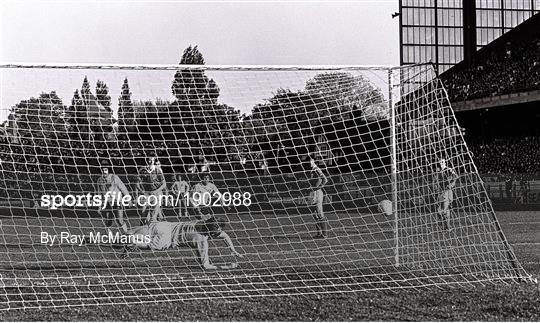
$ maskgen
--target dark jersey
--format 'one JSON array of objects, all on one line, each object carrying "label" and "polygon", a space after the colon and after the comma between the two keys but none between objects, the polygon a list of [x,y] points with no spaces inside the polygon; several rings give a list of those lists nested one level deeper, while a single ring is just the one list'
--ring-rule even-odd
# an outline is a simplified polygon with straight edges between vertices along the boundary
[{"label": "dark jersey", "polygon": [[108,175],[103,175],[99,178],[97,182],[99,193],[104,195],[108,193],[116,194],[121,193],[127,196],[129,193],[126,187],[118,176],[114,174],[106,174]]},{"label": "dark jersey", "polygon": [[446,191],[452,189],[455,185],[458,177],[456,173],[452,168],[446,167],[438,172],[437,177],[438,184],[440,192],[441,191]]},{"label": "dark jersey", "polygon": [[315,167],[317,168],[312,169],[310,173],[312,187],[315,188],[321,187],[325,185],[328,181],[326,177],[322,171],[319,167]]},{"label": "dark jersey", "polygon": [[157,168],[152,171],[145,167],[140,170],[139,175],[141,183],[142,188],[145,192],[149,192],[153,191],[157,189],[162,185],[164,181],[164,177],[162,173]]}]

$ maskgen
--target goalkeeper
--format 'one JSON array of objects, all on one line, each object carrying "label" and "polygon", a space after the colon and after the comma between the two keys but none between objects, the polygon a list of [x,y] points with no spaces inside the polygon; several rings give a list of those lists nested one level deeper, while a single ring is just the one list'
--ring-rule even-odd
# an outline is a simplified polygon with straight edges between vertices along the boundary
[{"label": "goalkeeper", "polygon": [[324,195],[323,187],[328,183],[328,179],[317,165],[314,159],[310,157],[310,161],[311,171],[310,173],[311,181],[315,181],[315,185],[312,186],[310,195],[311,205],[315,207],[315,212],[313,212],[313,217],[316,223],[316,227],[317,233],[314,238],[327,238],[327,223],[328,221],[324,213],[323,207]]},{"label": "goalkeeper", "polygon": [[[221,267],[211,264],[208,251],[209,247],[208,239],[217,238],[224,240],[234,256],[241,258],[244,256],[237,252],[228,234],[223,229],[226,223],[225,221],[213,217],[205,221],[167,222],[153,222],[147,225],[140,226],[129,230],[128,234],[135,236],[134,241],[139,241],[132,245],[126,246],[126,251],[134,247],[155,250],[161,250],[183,246],[188,246],[196,249],[200,263],[204,269],[210,270],[219,268],[223,269],[236,267],[236,263]],[[150,238],[145,241],[144,236]]]},{"label": "goalkeeper", "polygon": [[453,189],[455,188],[458,176],[455,171],[451,168],[447,166],[446,160],[443,158],[439,160],[440,169],[437,174],[438,202],[438,209],[437,211],[445,229],[445,230],[450,231],[450,207],[453,200]]}]

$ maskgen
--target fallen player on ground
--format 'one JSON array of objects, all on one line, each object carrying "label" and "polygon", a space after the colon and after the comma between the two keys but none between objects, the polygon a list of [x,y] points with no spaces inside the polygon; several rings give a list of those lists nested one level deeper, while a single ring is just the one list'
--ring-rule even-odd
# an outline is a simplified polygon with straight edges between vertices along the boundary
[{"label": "fallen player on ground", "polygon": [[[208,270],[234,268],[238,265],[236,262],[223,266],[217,266],[212,264],[209,259],[208,250],[209,246],[208,241],[209,238],[216,238],[223,239],[231,251],[233,256],[240,258],[243,257],[235,248],[228,234],[223,229],[225,222],[214,217],[212,217],[206,221],[166,222],[153,222],[146,225],[135,227],[128,231],[128,234],[135,236],[133,240],[138,242],[134,244],[126,246],[126,255],[129,249],[138,248],[156,250],[163,250],[176,247],[187,246],[195,248],[198,254],[199,260],[203,268]],[[149,242],[145,242],[144,236],[149,237]]]}]

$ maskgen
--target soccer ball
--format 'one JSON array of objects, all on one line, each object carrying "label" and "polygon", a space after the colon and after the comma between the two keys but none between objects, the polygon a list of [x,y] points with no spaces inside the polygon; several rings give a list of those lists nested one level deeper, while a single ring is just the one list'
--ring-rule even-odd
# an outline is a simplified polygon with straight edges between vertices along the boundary
[{"label": "soccer ball", "polygon": [[379,212],[380,212],[387,216],[391,216],[392,214],[392,203],[390,200],[386,200],[386,199],[379,202],[378,205]]}]

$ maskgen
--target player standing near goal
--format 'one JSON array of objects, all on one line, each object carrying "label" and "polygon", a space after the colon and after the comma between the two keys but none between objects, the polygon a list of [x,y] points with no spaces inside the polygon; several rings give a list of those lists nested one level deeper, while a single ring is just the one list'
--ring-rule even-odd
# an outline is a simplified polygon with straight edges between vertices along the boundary
[{"label": "player standing near goal", "polygon": [[201,182],[194,185],[190,198],[192,200],[190,201],[195,208],[196,212],[196,217],[203,220],[207,220],[213,216],[213,213],[211,208],[213,200],[212,198],[215,194],[219,195],[219,191],[215,185],[210,181],[210,175],[203,175]]},{"label": "player standing near goal", "polygon": [[187,198],[186,193],[190,192],[190,186],[187,182],[183,180],[181,174],[177,174],[174,182],[171,187],[171,190],[173,194],[177,199],[179,203],[178,208],[179,206],[179,215],[188,217],[187,204]]},{"label": "player standing near goal", "polygon": [[316,221],[316,227],[317,233],[314,238],[327,238],[327,223],[328,221],[324,213],[323,207],[324,195],[323,187],[328,183],[328,180],[321,169],[317,166],[315,160],[310,157],[310,162],[311,170],[310,175],[311,181],[315,183],[311,188],[310,198],[311,198],[312,207],[315,206],[315,210],[313,213],[314,220]]},{"label": "player standing near goal", "polygon": [[[136,176],[135,191],[135,200],[137,200],[139,196],[143,195],[147,198],[145,191],[143,187],[142,180],[140,176]],[[138,211],[140,207],[140,214],[139,212],[140,221],[140,225],[144,225],[146,218],[146,211],[147,207],[145,203],[144,205],[135,205]]]},{"label": "player standing near goal", "polygon": [[[135,244],[126,246],[125,252],[131,248],[135,247],[156,250],[161,250],[183,246],[188,246],[196,249],[198,253],[200,263],[206,270],[219,269],[234,268],[238,265],[235,262],[230,265],[219,267],[211,264],[208,251],[209,247],[208,239],[223,239],[231,251],[233,256],[241,258],[244,256],[237,252],[230,238],[227,233],[223,231],[226,222],[213,217],[205,221],[200,220],[183,222],[154,222],[147,225],[136,227],[129,231],[129,234],[138,237]],[[149,239],[144,241],[146,235]]]},{"label": "player standing near goal", "polygon": [[163,191],[166,187],[166,182],[162,172],[156,165],[157,157],[149,157],[147,160],[147,165],[139,171],[139,176],[144,194],[147,198],[146,199],[147,206],[146,207],[146,223],[153,222],[163,219],[162,209],[160,203],[160,196],[163,195]]},{"label": "player standing near goal", "polygon": [[114,223],[121,227],[123,233],[127,233],[128,228],[123,216],[123,208],[118,204],[122,197],[130,194],[127,188],[120,178],[117,175],[109,173],[109,163],[105,161],[101,163],[102,174],[97,181],[97,194],[101,194],[103,198],[103,203],[107,203],[106,204],[104,209],[100,208],[99,211],[105,221],[108,233],[112,232],[112,227]]},{"label": "player standing near goal", "polygon": [[437,174],[437,183],[439,195],[438,198],[438,214],[446,230],[451,230],[450,221],[450,207],[453,200],[453,189],[455,188],[456,182],[458,177],[456,173],[452,168],[448,167],[445,158],[440,158],[439,163],[440,169]]}]

